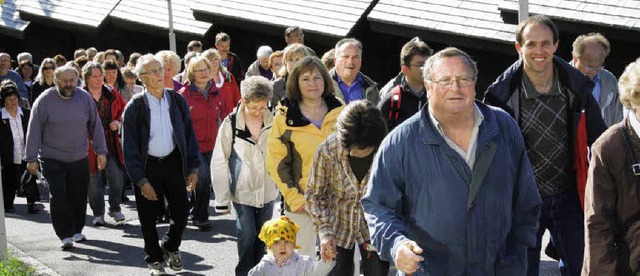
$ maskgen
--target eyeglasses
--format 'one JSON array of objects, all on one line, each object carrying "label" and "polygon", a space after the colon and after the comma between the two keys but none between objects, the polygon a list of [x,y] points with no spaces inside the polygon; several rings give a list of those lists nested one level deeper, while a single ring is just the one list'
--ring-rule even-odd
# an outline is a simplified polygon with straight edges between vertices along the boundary
[{"label": "eyeglasses", "polygon": [[257,108],[253,108],[245,107],[247,111],[254,112],[258,112],[258,111],[260,112],[268,110],[268,107]]},{"label": "eyeglasses", "polygon": [[206,68],[205,69],[193,70],[194,73],[202,73],[207,72],[207,73],[211,70],[207,68]]},{"label": "eyeglasses", "polygon": [[155,75],[159,73],[160,74],[164,74],[165,69],[161,67],[161,68],[149,70],[149,71],[139,74],[142,75],[151,74]]},{"label": "eyeglasses", "polygon": [[443,80],[433,81],[429,80],[429,82],[432,82],[436,84],[438,88],[443,89],[449,89],[454,85],[452,84],[457,83],[460,88],[465,88],[469,87],[474,84],[475,81],[472,79],[464,77],[460,77],[462,78],[454,79],[441,79]]},{"label": "eyeglasses", "polygon": [[425,63],[418,63],[416,64],[409,64],[409,67],[416,67],[421,68],[423,67]]},{"label": "eyeglasses", "polygon": [[43,70],[54,70],[54,67],[44,66],[46,67],[42,67]]}]

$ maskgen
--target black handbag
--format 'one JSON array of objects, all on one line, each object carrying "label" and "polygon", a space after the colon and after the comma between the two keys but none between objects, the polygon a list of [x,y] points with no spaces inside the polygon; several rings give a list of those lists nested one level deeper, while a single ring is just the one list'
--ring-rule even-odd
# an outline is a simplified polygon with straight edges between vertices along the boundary
[{"label": "black handbag", "polygon": [[20,178],[20,182],[18,187],[16,190],[16,195],[19,197],[32,197],[37,195],[38,193],[38,189],[36,179],[37,181],[37,176],[30,174],[26,169]]}]

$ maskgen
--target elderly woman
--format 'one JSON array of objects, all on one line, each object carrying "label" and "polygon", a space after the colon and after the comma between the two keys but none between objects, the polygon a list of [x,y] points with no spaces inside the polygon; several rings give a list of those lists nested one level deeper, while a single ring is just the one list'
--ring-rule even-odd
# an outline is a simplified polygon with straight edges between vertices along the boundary
[{"label": "elderly woman", "polygon": [[229,212],[230,202],[232,202],[237,215],[236,229],[239,261],[235,269],[235,275],[246,275],[252,267],[258,264],[265,253],[265,245],[258,237],[259,231],[264,223],[272,217],[274,202],[278,194],[275,184],[268,174],[266,168],[266,156],[268,139],[272,124],[273,117],[267,108],[268,102],[272,95],[272,85],[270,81],[260,76],[253,76],[245,79],[241,84],[242,98],[238,108],[223,121],[215,146],[211,166],[211,175],[216,196],[216,209],[222,212]]},{"label": "elderly woman", "polygon": [[177,91],[181,89],[183,85],[172,78],[180,71],[181,67],[180,57],[175,53],[169,50],[163,50],[156,53],[155,57],[163,61],[164,75],[164,87],[170,89]]},{"label": "elderly woman", "polygon": [[[26,164],[22,157],[25,149],[25,137],[29,120],[29,110],[23,109],[19,106],[19,91],[17,86],[12,80],[5,80],[0,85],[0,101],[2,121],[0,128],[0,153],[2,181],[2,189],[4,197],[4,206],[5,212],[15,212],[14,201],[17,187],[19,186],[20,178],[25,170]],[[38,213],[39,209],[34,204],[38,197],[36,188],[33,194],[27,194],[27,209],[28,213]]]},{"label": "elderly woman", "polygon": [[379,109],[367,101],[354,101],[349,104],[340,115],[336,124],[336,132],[328,137],[317,149],[312,165],[305,195],[306,207],[313,220],[314,227],[321,240],[321,260],[329,260],[336,259],[336,265],[329,275],[354,275],[354,242],[362,252],[363,275],[388,275],[389,263],[381,261],[377,253],[370,244],[370,237],[360,200],[365,194],[368,181],[370,168],[377,149],[387,132],[386,123]]},{"label": "elderly woman", "polygon": [[37,75],[32,85],[29,101],[32,104],[43,91],[54,86],[54,71],[57,66],[54,60],[50,58],[45,58],[42,62]]},{"label": "elderly woman", "polygon": [[233,74],[228,71],[222,65],[219,52],[215,49],[209,49],[200,54],[203,56],[211,63],[211,68],[210,77],[214,80],[215,85],[226,98],[227,100],[227,106],[233,107],[223,114],[225,118],[239,102],[241,97],[236,78]]},{"label": "elderly woman", "polygon": [[273,78],[273,73],[270,69],[269,62],[269,57],[273,52],[272,48],[267,45],[263,45],[258,48],[256,56],[257,56],[257,60],[250,65],[245,75],[246,77],[253,76],[262,76],[270,80]]},{"label": "elderly woman", "polygon": [[226,105],[226,95],[222,93],[215,85],[210,77],[212,65],[204,56],[193,57],[187,68],[187,77],[188,81],[180,91],[180,93],[185,99],[190,108],[191,117],[195,134],[199,147],[200,166],[198,172],[198,184],[190,199],[190,215],[193,219],[193,224],[203,231],[209,230],[211,227],[208,221],[209,214],[208,210],[211,186],[210,169],[211,158],[218,132],[218,127],[226,115],[228,110],[234,107]]},{"label": "elderly woman", "polygon": [[309,48],[301,44],[296,44],[289,45],[284,49],[283,54],[284,66],[282,66],[279,72],[280,78],[276,79],[273,83],[274,89],[274,93],[273,97],[270,102],[271,109],[277,107],[278,103],[285,95],[286,86],[287,80],[287,73],[291,71],[296,63],[303,58],[307,56],[314,56],[313,51]]},{"label": "elderly woman", "polygon": [[593,145],[584,203],[585,212],[586,236],[583,269],[582,275],[638,275],[640,270],[640,204],[640,127],[640,58],[628,65],[618,82],[621,104],[630,111],[622,122],[613,125],[599,137]]},{"label": "elderly woman", "polygon": [[[98,114],[102,123],[107,147],[107,162],[104,170],[109,186],[109,210],[108,215],[114,219],[118,224],[122,222],[126,219],[121,211],[121,205],[123,186],[123,154],[120,141],[119,128],[126,103],[115,89],[105,84],[102,65],[94,62],[88,62],[84,67],[82,73],[85,85],[84,89],[90,93],[95,102]],[[91,146],[88,151],[91,174],[88,191],[89,203],[94,215],[92,226],[105,226],[104,214],[105,210],[104,193],[106,183],[103,182],[103,172],[97,168],[96,156]]]},{"label": "elderly woman", "polygon": [[343,108],[343,103],[335,97],[332,82],[325,67],[317,57],[305,57],[294,66],[290,67],[286,88],[286,97],[281,102],[277,109],[269,139],[268,148],[267,169],[284,197],[285,205],[285,215],[301,227],[297,237],[297,244],[301,246],[300,252],[304,255],[315,256],[316,233],[313,228],[311,216],[306,212],[304,195],[311,166],[315,151],[319,144],[332,133],[338,116]]}]

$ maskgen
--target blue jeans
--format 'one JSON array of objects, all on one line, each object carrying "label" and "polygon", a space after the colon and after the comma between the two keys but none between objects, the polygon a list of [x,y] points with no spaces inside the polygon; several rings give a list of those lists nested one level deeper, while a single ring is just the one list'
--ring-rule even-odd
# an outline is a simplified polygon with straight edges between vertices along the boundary
[{"label": "blue jeans", "polygon": [[540,220],[540,226],[537,235],[536,247],[528,249],[528,276],[535,276],[539,275],[540,256],[542,237],[547,228],[549,231],[560,260],[559,265],[560,271],[562,276],[573,275],[580,275],[582,268],[584,248],[584,217],[577,192],[575,186],[559,194],[552,196],[541,197],[543,202]]},{"label": "blue jeans", "polygon": [[198,182],[195,191],[192,192],[190,198],[190,215],[193,220],[204,222],[208,221],[209,214],[208,210],[211,191],[211,181],[210,164],[212,156],[212,151],[207,152],[200,152],[199,155],[200,163],[198,175]]},{"label": "blue jeans", "polygon": [[114,212],[120,212],[121,210],[120,204],[121,204],[123,185],[123,173],[118,164],[117,156],[113,155],[107,155],[107,162],[104,171],[95,171],[90,178],[88,191],[89,199],[89,204],[93,212],[94,217],[103,216],[105,212],[105,208],[104,197],[106,184],[103,180],[103,174],[106,174],[106,179],[109,185],[109,211]]},{"label": "blue jeans", "polygon": [[266,252],[265,244],[257,237],[264,223],[272,218],[273,213],[274,201],[267,203],[261,208],[241,204],[233,202],[237,215],[236,227],[237,233],[237,248],[239,257],[239,261],[235,269],[236,275],[247,275],[252,268],[259,263]]}]

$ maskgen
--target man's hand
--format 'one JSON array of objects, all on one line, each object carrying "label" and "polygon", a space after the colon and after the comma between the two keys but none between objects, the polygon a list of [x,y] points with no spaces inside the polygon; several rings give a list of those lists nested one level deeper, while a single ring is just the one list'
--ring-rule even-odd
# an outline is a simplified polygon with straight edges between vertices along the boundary
[{"label": "man's hand", "polygon": [[337,254],[335,238],[332,236],[326,236],[322,239],[321,244],[321,259],[326,262],[335,260]]},{"label": "man's hand", "polygon": [[142,196],[148,200],[153,201],[157,201],[158,199],[154,189],[150,183],[148,181],[141,186],[141,192]]},{"label": "man's hand", "polygon": [[195,189],[197,185],[198,180],[198,176],[196,173],[192,173],[188,175],[187,180],[187,190],[188,192],[192,192],[196,190]]},{"label": "man's hand", "polygon": [[420,262],[424,261],[423,257],[418,254],[423,254],[423,249],[419,247],[415,241],[410,240],[404,243],[397,248],[395,257],[394,262],[397,269],[407,274],[412,274],[417,271]]},{"label": "man's hand", "polygon": [[28,162],[27,165],[27,169],[29,173],[33,175],[37,175],[38,169],[38,163],[36,162]]},{"label": "man's hand", "polygon": [[106,156],[107,155],[102,154],[97,156],[97,166],[98,170],[100,170],[104,169],[107,161]]},{"label": "man's hand", "polygon": [[116,120],[115,120],[111,122],[110,125],[109,124],[111,130],[114,131],[118,130],[119,126],[120,126],[120,122]]}]

